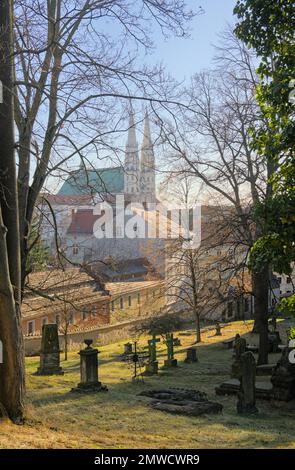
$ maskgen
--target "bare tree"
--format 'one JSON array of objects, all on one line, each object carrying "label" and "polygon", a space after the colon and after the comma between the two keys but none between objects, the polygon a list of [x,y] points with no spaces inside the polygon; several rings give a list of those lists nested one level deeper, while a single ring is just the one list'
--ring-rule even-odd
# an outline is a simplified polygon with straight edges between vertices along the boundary
[{"label": "bare tree", "polygon": [[[182,116],[183,127],[178,121],[164,131],[166,139],[173,151],[178,166],[181,160],[185,173],[197,177],[212,195],[218,196],[220,205],[232,207],[230,221],[231,229],[237,244],[245,248],[244,269],[247,263],[247,254],[254,242],[263,233],[264,220],[257,221],[253,214],[254,208],[268,196],[270,190],[268,180],[274,170],[252,151],[250,131],[261,119],[255,98],[256,77],[254,71],[253,59],[249,51],[231,34],[227,34],[225,44],[218,49],[217,68],[211,72],[203,72],[195,75],[187,92],[190,110],[186,110]],[[268,301],[269,269],[253,273],[253,291],[255,306],[255,323],[260,335],[259,363],[267,363],[268,323]]]},{"label": "bare tree", "polygon": [[[0,76],[4,89],[4,102],[0,119],[2,157],[0,161],[1,210],[0,215],[0,249],[1,271],[0,275],[1,315],[0,326],[4,351],[4,362],[1,367],[0,401],[13,420],[23,419],[24,379],[23,352],[20,322],[20,297],[25,282],[28,251],[28,240],[35,207],[41,192],[50,175],[58,175],[61,168],[68,174],[72,158],[79,158],[84,169],[88,152],[106,159],[114,149],[111,145],[111,138],[123,130],[120,125],[121,112],[125,101],[130,98],[152,100],[161,104],[174,97],[168,82],[163,88],[163,69],[141,65],[136,60],[140,47],[146,51],[152,47],[152,29],[156,24],[164,34],[173,33],[181,36],[186,33],[186,24],[194,14],[187,10],[182,0],[144,0],[137,2],[122,0],[4,0],[1,4],[1,53]],[[14,156],[15,141],[13,129],[14,118],[17,128],[18,168]],[[13,6],[15,6],[14,39],[12,27]]]}]

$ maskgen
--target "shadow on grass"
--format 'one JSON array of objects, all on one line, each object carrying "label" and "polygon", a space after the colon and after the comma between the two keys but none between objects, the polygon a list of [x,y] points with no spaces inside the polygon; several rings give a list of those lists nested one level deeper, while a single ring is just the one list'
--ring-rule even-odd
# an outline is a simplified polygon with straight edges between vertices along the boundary
[{"label": "shadow on grass", "polygon": [[[75,417],[82,422],[84,410],[88,410],[93,413],[93,422],[99,418],[100,409],[102,413],[109,406],[111,417],[114,410],[124,417],[128,411],[144,405],[150,415],[154,416],[155,421],[161,419],[162,413],[149,408],[150,398],[137,396],[139,392],[145,389],[157,388],[161,389],[171,387],[197,389],[206,392],[210,400],[217,401],[224,405],[223,414],[198,417],[199,418],[182,416],[182,422],[190,426],[197,424],[199,431],[212,425],[212,432],[215,433],[215,425],[222,426],[227,430],[249,433],[257,433],[257,447],[268,447],[291,444],[295,438],[295,422],[287,428],[285,420],[282,420],[282,411],[273,407],[272,403],[257,400],[258,414],[250,416],[241,416],[236,414],[236,396],[215,397],[215,387],[225,380],[229,378],[233,350],[228,350],[222,344],[226,335],[220,337],[218,342],[211,344],[198,344],[196,348],[199,362],[191,364],[186,364],[183,357],[178,357],[185,354],[187,347],[181,346],[175,348],[175,356],[178,360],[179,367],[168,369],[162,369],[162,359],[166,357],[166,348],[158,352],[160,371],[158,376],[144,377],[144,383],[131,383],[132,371],[129,367],[130,374],[125,373],[128,365],[121,360],[120,356],[101,358],[98,363],[102,366],[112,363],[118,367],[110,373],[103,369],[99,371],[101,382],[109,387],[109,392],[83,394],[70,392],[71,387],[75,387],[79,381],[79,362],[62,363],[66,373],[62,378],[56,377],[52,380],[59,388],[58,392],[52,393],[51,389],[42,394],[42,397],[33,397],[31,401],[33,405],[38,407],[57,404],[57,414],[60,410],[67,415]],[[242,447],[246,445],[248,437],[242,434],[238,439]],[[118,373],[118,382],[114,383],[109,382],[112,377]],[[168,422],[174,423],[174,415],[168,415]],[[120,378],[120,371],[123,366],[125,370],[124,377]],[[287,418],[292,418],[291,414],[286,414]],[[241,336],[249,336],[249,332]],[[46,381],[50,385],[51,379]],[[264,432],[268,437],[263,437]],[[232,447],[231,442],[228,447]],[[69,372],[71,376],[67,377]],[[76,374],[74,378],[72,374]]]}]

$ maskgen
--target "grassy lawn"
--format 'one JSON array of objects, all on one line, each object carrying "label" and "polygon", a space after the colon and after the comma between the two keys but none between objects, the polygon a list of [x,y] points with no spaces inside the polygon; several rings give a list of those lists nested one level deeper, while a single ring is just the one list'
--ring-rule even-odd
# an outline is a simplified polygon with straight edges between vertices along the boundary
[{"label": "grassy lawn", "polygon": [[[178,334],[183,344],[175,349],[179,365],[178,369],[166,371],[161,370],[158,376],[145,378],[145,383],[131,383],[132,369],[117,356],[123,351],[123,342],[110,345],[100,348],[100,380],[109,387],[109,391],[95,394],[83,395],[70,393],[70,389],[79,382],[79,357],[76,351],[71,353],[68,361],[61,364],[65,371],[65,376],[41,377],[31,375],[38,368],[39,358],[27,358],[28,418],[25,426],[15,426],[5,421],[1,421],[0,448],[203,448],[295,448],[295,405],[258,400],[259,415],[249,417],[239,417],[236,412],[236,397],[215,397],[215,387],[229,376],[232,359],[232,351],[225,350],[221,343],[224,339],[233,337],[237,333],[250,335],[251,322],[236,322],[224,327],[222,337],[214,337],[212,331],[203,334],[203,341],[198,347],[199,364],[184,365],[185,349],[194,342],[194,334]],[[192,388],[205,391],[210,399],[221,402],[224,407],[222,414],[199,417],[188,417],[171,415],[150,409],[147,405],[150,399],[136,395],[145,388],[161,388],[170,386]],[[166,346],[161,343],[158,347],[160,368],[166,355]],[[270,354],[270,361],[275,362],[278,356]],[[142,347],[146,344],[146,337],[139,342]],[[256,338],[252,334],[250,343],[254,343]],[[283,323],[279,326],[283,332],[286,327]]]}]

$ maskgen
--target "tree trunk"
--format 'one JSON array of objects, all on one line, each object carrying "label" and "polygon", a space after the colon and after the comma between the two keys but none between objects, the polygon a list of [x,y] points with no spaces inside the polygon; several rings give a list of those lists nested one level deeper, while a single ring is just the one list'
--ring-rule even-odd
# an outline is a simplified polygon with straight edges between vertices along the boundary
[{"label": "tree trunk", "polygon": [[[0,282],[1,293],[0,298],[0,330],[1,340],[3,347],[3,362],[0,366],[0,400],[3,410],[11,420],[18,424],[23,422],[24,408],[24,395],[25,391],[24,376],[23,341],[21,329],[20,317],[17,305],[14,298],[12,285],[9,286],[9,275],[8,270],[5,274],[7,285],[5,292],[3,289],[5,282],[3,278],[3,266],[1,262],[1,270],[2,272]],[[2,237],[0,249],[2,253],[3,237]]]},{"label": "tree trunk", "polygon": [[257,328],[259,335],[259,349],[258,364],[268,364],[268,298],[269,272],[266,267],[262,272],[253,274],[253,287],[254,299],[255,317]]},{"label": "tree trunk", "polygon": [[13,16],[13,0],[3,0],[0,4],[0,79],[3,85],[3,102],[0,106],[0,137],[1,145],[0,168],[0,309],[0,338],[3,348],[3,362],[0,366],[0,402],[7,415],[15,422],[23,421],[24,405],[24,368],[23,345],[20,316],[20,247],[17,188],[15,153],[13,98],[13,38],[12,34]]},{"label": "tree trunk", "polygon": [[68,336],[67,332],[64,336],[64,360],[67,361],[68,359]]},{"label": "tree trunk", "polygon": [[254,320],[252,332],[254,334],[259,334],[259,310],[260,309],[256,308],[255,295],[255,287],[258,281],[259,284],[259,279],[256,279],[257,275],[256,273],[252,273],[252,283],[253,289],[252,287],[254,299]]},{"label": "tree trunk", "polygon": [[196,314],[196,343],[200,343],[201,342],[201,338],[200,323],[200,319],[198,314]]}]

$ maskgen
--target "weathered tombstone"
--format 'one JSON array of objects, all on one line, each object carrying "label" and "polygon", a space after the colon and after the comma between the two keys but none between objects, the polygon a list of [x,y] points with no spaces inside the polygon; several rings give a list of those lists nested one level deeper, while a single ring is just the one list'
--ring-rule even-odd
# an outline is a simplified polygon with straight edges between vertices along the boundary
[{"label": "weathered tombstone", "polygon": [[60,366],[60,353],[58,333],[58,329],[57,324],[45,324],[42,328],[42,337],[40,357],[40,366],[37,371],[35,375],[60,375],[65,374]]},{"label": "weathered tombstone", "polygon": [[125,343],[124,346],[124,355],[128,355],[133,353],[132,344],[133,343],[127,342],[129,343]]},{"label": "weathered tombstone", "polygon": [[164,362],[164,366],[167,367],[176,367],[177,365],[177,359],[174,358],[174,350],[173,335],[172,333],[168,333],[166,334],[166,338],[167,354],[167,358]]},{"label": "weathered tombstone", "polygon": [[281,344],[281,340],[280,335],[278,331],[268,332],[268,352],[271,353],[275,353],[279,352],[279,344]]},{"label": "weathered tombstone", "polygon": [[80,356],[80,372],[81,382],[77,386],[77,387],[72,389],[73,392],[90,392],[107,391],[107,387],[102,385],[98,380],[98,350],[91,347],[93,340],[89,339],[85,339],[84,342],[86,344],[86,348],[82,350],[78,353]]},{"label": "weathered tombstone", "polygon": [[274,333],[277,329],[277,320],[276,316],[273,316],[271,320],[270,319],[269,324],[272,328],[272,329]]},{"label": "weathered tombstone", "polygon": [[173,338],[173,345],[176,346],[181,346],[181,342],[179,338],[175,337],[177,338]]},{"label": "weathered tombstone", "polygon": [[240,362],[242,354],[244,354],[246,351],[247,344],[245,339],[240,337],[239,335],[236,335],[235,343],[234,348],[234,361],[232,365],[232,369],[231,372],[232,377],[237,378],[239,377],[240,366]]},{"label": "weathered tombstone", "polygon": [[217,322],[215,327],[216,329],[215,336],[220,336],[222,335],[221,331],[221,327],[219,322]]},{"label": "weathered tombstone", "polygon": [[197,353],[196,348],[188,348],[186,352],[187,354],[187,355],[184,361],[186,363],[193,363],[198,362]]},{"label": "weathered tombstone", "polygon": [[246,352],[241,355],[240,360],[240,367],[239,374],[240,386],[238,394],[237,411],[240,414],[249,414],[256,413],[259,411],[256,407],[255,391],[256,369],[256,364],[254,356],[251,352]]},{"label": "weathered tombstone", "polygon": [[148,347],[149,357],[148,362],[145,369],[144,375],[153,375],[158,374],[158,363],[157,358],[156,343],[161,341],[159,340],[161,339],[157,339],[155,335],[153,335],[153,339],[149,340],[148,341]]},{"label": "weathered tombstone", "polygon": [[287,401],[295,399],[295,363],[290,362],[290,353],[294,348],[287,347],[282,351],[282,355],[274,369],[271,379],[271,382],[273,386],[273,394],[274,398],[278,400]]}]

